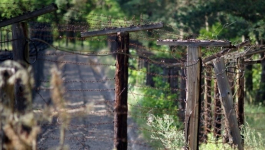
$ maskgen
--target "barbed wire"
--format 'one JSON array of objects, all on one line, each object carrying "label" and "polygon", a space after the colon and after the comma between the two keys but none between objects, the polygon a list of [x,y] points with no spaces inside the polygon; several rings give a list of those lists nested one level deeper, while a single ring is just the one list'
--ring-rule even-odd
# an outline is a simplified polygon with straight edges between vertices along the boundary
[{"label": "barbed wire", "polygon": [[[66,93],[63,98],[68,99],[70,103],[74,100],[85,101],[81,104],[82,108],[87,102],[93,102],[95,111],[86,112],[87,117],[98,117],[96,122],[83,121],[87,124],[68,124],[68,128],[81,128],[87,132],[86,136],[82,137],[77,136],[69,130],[71,137],[64,137],[68,140],[81,143],[83,149],[86,141],[115,141],[112,131],[103,131],[96,137],[91,136],[94,131],[98,130],[103,126],[108,126],[105,128],[111,128],[115,122],[111,117],[108,121],[103,117],[115,114],[115,99],[106,94],[115,92],[114,84],[115,78],[108,78],[106,74],[102,76],[98,75],[95,79],[84,79],[89,76],[81,75],[87,67],[100,67],[104,70],[111,70],[114,75],[116,65],[111,63],[105,62],[103,56],[114,56],[117,54],[123,54],[129,57],[129,61],[135,61],[129,64],[129,79],[135,78],[136,82],[130,80],[128,94],[129,97],[128,106],[132,108],[132,112],[121,112],[116,114],[125,114],[139,118],[146,123],[150,120],[149,114],[156,112],[163,112],[163,115],[169,115],[181,118],[179,113],[185,111],[185,107],[181,107],[182,103],[186,104],[186,97],[181,97],[181,92],[187,93],[189,89],[182,85],[186,80],[186,69],[197,64],[203,60],[199,59],[187,63],[186,56],[186,50],[176,47],[170,48],[155,46],[147,46],[137,41],[154,41],[165,38],[173,38],[177,39],[181,37],[177,28],[166,24],[165,26],[174,30],[172,32],[166,29],[150,30],[130,34],[131,39],[136,40],[129,43],[131,54],[126,54],[119,50],[114,45],[115,50],[111,50],[98,51],[88,50],[87,45],[91,46],[91,42],[99,43],[116,42],[115,35],[111,35],[108,37],[81,38],[79,32],[98,30],[117,27],[128,27],[134,25],[140,25],[151,24],[155,23],[142,18],[134,19],[121,18],[100,14],[88,14],[99,18],[87,18],[87,22],[77,21],[65,21],[59,24],[40,23],[33,20],[29,20],[32,26],[29,29],[31,34],[35,36],[28,39],[35,42],[39,42],[41,46],[46,45],[47,47],[37,53],[31,53],[32,57],[38,55],[37,61],[43,62],[46,68],[42,73],[45,76],[36,82],[40,82],[40,86],[36,87],[35,91],[42,101],[47,105],[51,105],[48,94],[53,88],[49,86],[50,84],[48,69],[52,64],[63,64],[67,66],[72,65],[76,67],[72,70],[73,74],[78,72],[79,66],[79,76],[71,77],[71,74],[65,74],[66,79],[63,82]],[[235,109],[237,106],[236,95],[239,89],[236,81],[244,76],[236,77],[238,69],[237,63],[226,61],[227,67],[221,73],[215,74],[212,67],[208,70],[206,70],[207,65],[202,66],[201,78],[206,79],[201,88],[201,98],[202,96],[200,119],[200,144],[206,143],[219,144],[228,143],[217,139],[227,138],[227,127],[218,89],[213,82],[216,82],[216,76],[228,75],[231,89],[233,89],[233,104]],[[5,56],[2,55],[3,50],[10,48],[4,43],[10,43],[19,39],[12,39],[11,33],[11,29],[7,28],[0,28],[1,34],[1,42],[0,60],[12,59],[11,55]],[[172,102],[176,107],[173,111],[171,106],[166,107],[152,106],[144,104],[144,99],[151,99],[163,103]],[[147,132],[151,135],[162,131],[150,128],[147,124],[142,127],[129,124],[128,128],[136,129],[140,132]],[[71,41],[82,42],[88,44],[78,51],[77,48],[59,45],[56,41],[60,41],[65,45],[67,40],[72,45]],[[246,57],[254,49],[265,48],[253,46],[240,54],[241,58]],[[40,136],[43,138],[54,140],[60,140],[60,137],[54,133]],[[78,61],[68,60],[68,56],[73,57],[89,56],[83,61]],[[136,144],[149,147],[149,145],[142,141],[132,140],[127,144]],[[226,54],[218,55],[219,49],[207,49],[217,58]],[[265,113],[245,113],[245,116],[261,116]],[[81,119],[81,112],[71,112],[71,115],[77,116],[77,119]],[[17,8],[16,3],[0,3],[10,5],[15,11]],[[100,92],[102,97],[93,95],[84,94],[93,92]],[[67,110],[79,109],[81,106],[68,106]],[[58,122],[55,124],[46,124],[51,128],[61,126]],[[155,83],[156,77],[162,77],[160,85]],[[64,20],[69,20],[76,17],[64,15]],[[66,8],[82,14],[83,12],[75,8]],[[263,131],[265,129],[261,127],[253,127],[252,129]],[[148,91],[154,90],[154,93],[144,93],[143,90]],[[263,61],[265,56],[257,58],[258,61]],[[35,112],[45,112],[42,107]],[[40,7],[41,5],[32,3],[30,6],[36,6]],[[104,84],[110,84],[113,86],[106,88]],[[47,14],[42,18],[51,19]],[[92,63],[91,59],[97,59],[96,63]],[[2,35],[9,36],[8,38],[2,38]],[[203,56],[209,56],[210,54],[203,53]],[[59,7],[59,9],[67,9],[64,7]],[[104,107],[110,107],[107,111]],[[214,138],[208,138],[212,134]],[[40,147],[44,147],[40,141]],[[212,82],[209,84],[205,83],[208,81]],[[173,138],[168,140],[174,142]],[[158,142],[155,140],[149,143]],[[229,54],[233,50],[228,50]],[[87,86],[92,86],[92,88],[87,88]],[[80,134],[84,134],[80,129]],[[17,15],[17,12],[11,15]],[[179,123],[184,126],[183,122]],[[73,35],[69,34],[72,31]],[[230,65],[235,68],[227,66]],[[176,97],[172,96],[174,93]]]}]

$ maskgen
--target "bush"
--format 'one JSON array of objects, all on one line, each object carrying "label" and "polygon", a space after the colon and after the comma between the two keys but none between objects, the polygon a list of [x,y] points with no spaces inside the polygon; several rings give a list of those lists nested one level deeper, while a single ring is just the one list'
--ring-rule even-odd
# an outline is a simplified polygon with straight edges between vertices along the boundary
[{"label": "bush", "polygon": [[151,135],[151,138],[157,140],[161,141],[165,149],[181,149],[185,144],[184,132],[176,127],[176,123],[173,117],[174,116],[164,114],[163,117],[159,117],[152,114],[149,114],[147,125],[152,128],[153,132],[154,131]]}]

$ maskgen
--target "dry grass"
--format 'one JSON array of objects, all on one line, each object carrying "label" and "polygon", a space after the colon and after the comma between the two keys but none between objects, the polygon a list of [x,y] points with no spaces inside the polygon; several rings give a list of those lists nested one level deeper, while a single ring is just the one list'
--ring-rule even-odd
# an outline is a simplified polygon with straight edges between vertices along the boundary
[{"label": "dry grass", "polygon": [[[34,84],[31,68],[23,66],[16,62],[8,60],[0,64],[1,69],[0,74],[0,91],[1,101],[0,106],[1,112],[1,119],[3,134],[2,140],[3,140],[2,146],[4,149],[11,150],[16,149],[21,150],[36,149],[36,141],[37,135],[40,131],[31,108],[32,99],[31,95],[31,91]],[[15,104],[15,96],[17,91],[21,96],[17,98],[17,102],[22,99],[25,103],[27,107],[20,111]],[[23,89],[18,91],[16,89]]]},{"label": "dry grass", "polygon": [[68,146],[63,145],[66,143],[64,142],[65,136],[65,131],[67,128],[69,124],[70,120],[70,115],[67,113],[65,105],[65,101],[63,97],[64,93],[65,95],[65,90],[63,86],[63,81],[61,76],[61,72],[56,68],[58,67],[53,67],[51,70],[51,76],[52,74],[51,81],[51,88],[53,89],[51,92],[51,97],[54,104],[55,108],[58,112],[58,119],[61,126],[60,129],[60,145],[58,149],[67,149]]}]

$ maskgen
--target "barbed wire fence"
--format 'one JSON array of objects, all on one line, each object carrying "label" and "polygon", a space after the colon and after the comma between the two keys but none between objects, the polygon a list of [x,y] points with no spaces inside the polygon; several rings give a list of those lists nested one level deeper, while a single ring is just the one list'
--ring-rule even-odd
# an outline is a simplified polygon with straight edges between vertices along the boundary
[{"label": "barbed wire fence", "polygon": [[[156,24],[142,18],[138,20],[130,20],[95,14],[90,15],[98,17],[87,22],[73,21],[53,25],[49,22],[39,22],[32,19],[27,21],[29,25],[30,36],[28,40],[29,46],[29,63],[32,64],[35,76],[36,87],[34,91],[33,110],[37,116],[47,116],[46,120],[39,118],[39,124],[43,128],[38,138],[38,149],[45,149],[58,146],[62,140],[60,130],[62,123],[66,125],[65,129],[64,142],[68,144],[69,148],[88,149],[112,149],[115,141],[114,132],[115,121],[113,117],[115,113],[115,104],[117,96],[115,98],[115,69],[117,65],[113,56],[120,55],[128,57],[128,96],[127,106],[130,111],[122,113],[134,118],[134,122],[129,118],[126,127],[131,134],[125,142],[133,149],[152,149],[152,146],[161,147],[165,149],[174,149],[166,143],[175,143],[180,140],[188,142],[185,138],[188,134],[183,132],[187,126],[187,118],[186,107],[187,99],[186,94],[190,90],[187,86],[187,68],[197,65],[198,59],[188,63],[185,48],[177,46],[154,46],[157,39],[178,39],[182,37],[179,30],[165,24],[163,29],[148,30],[130,33],[129,53],[124,54],[123,49],[118,49],[117,35],[111,34],[107,36],[87,37],[82,37],[80,32],[114,30],[118,28],[131,28]],[[233,102],[233,106],[236,111],[239,125],[244,125],[244,115],[257,115],[255,114],[244,114],[244,106],[239,97],[243,95],[241,78],[244,78],[244,72],[238,60],[250,55],[263,52],[262,48],[247,46],[246,50],[234,52],[233,48],[229,48],[224,52],[217,48],[206,48],[202,50],[202,64],[200,94],[200,105],[198,118],[192,118],[198,120],[198,139],[200,145],[207,143],[217,144],[233,143],[230,131],[220,97],[215,73],[213,67],[208,58],[214,59],[221,57],[225,58],[226,73],[231,87]],[[57,113],[61,112],[54,107],[55,103],[50,96],[53,89],[51,81],[51,75],[50,71],[53,65],[57,66],[61,71],[65,93],[62,98],[65,99],[66,111],[71,121],[66,120],[65,124]],[[11,43],[17,39],[12,38],[11,26],[1,27],[1,50],[0,61],[13,59]],[[178,120],[178,124],[169,124],[170,128],[177,127],[178,133],[182,133],[182,140],[177,137],[165,137],[164,132],[173,132],[169,130],[162,130],[157,120],[167,121]],[[146,142],[140,138],[133,138],[133,134],[138,136],[142,133],[154,137]],[[92,49],[103,43],[109,44],[109,49],[99,50]],[[7,3],[8,7],[19,9],[15,4]],[[188,39],[184,42],[202,42]],[[149,46],[138,41],[150,42]],[[139,127],[135,122],[146,124]],[[243,63],[252,63],[245,59]],[[169,31],[165,28],[170,28],[175,31]],[[79,13],[83,13],[78,10],[73,10]],[[236,47],[246,46],[242,44]],[[58,9],[67,9],[62,7]],[[25,11],[34,11],[30,9]],[[257,130],[265,130],[261,128]]]}]

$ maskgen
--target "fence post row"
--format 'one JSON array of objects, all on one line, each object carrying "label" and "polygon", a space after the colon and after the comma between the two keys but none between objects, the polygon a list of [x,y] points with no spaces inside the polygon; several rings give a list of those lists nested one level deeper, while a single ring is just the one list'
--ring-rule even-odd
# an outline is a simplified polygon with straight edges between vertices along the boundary
[{"label": "fence post row", "polygon": [[163,23],[159,23],[157,24],[145,25],[125,27],[123,28],[112,28],[95,31],[85,32],[81,32],[81,38],[96,36],[108,35],[112,34],[116,34],[117,43],[118,47],[118,53],[116,56],[116,60],[115,83],[115,98],[114,119],[114,148],[117,150],[126,150],[127,148],[128,143],[127,138],[127,124],[128,106],[127,102],[128,88],[128,69],[129,63],[128,65],[129,51],[129,32],[134,32],[143,30],[158,29],[163,27]]},{"label": "fence post row", "polygon": [[225,66],[224,59],[225,58],[221,57],[220,58],[213,60],[214,68],[217,80],[219,92],[220,94],[221,100],[225,114],[227,125],[228,123],[230,133],[232,137],[232,141],[234,145],[236,145],[239,150],[243,150],[242,142],[239,129],[238,123],[235,110],[233,107],[233,101],[232,94],[228,79],[226,74],[226,70]]},{"label": "fence post row", "polygon": [[200,106],[201,102],[200,98],[201,78],[201,64],[202,66],[201,52],[200,47],[207,46],[229,46],[230,42],[219,41],[199,40],[177,40],[169,39],[167,40],[158,40],[157,43],[159,45],[183,46],[187,46],[187,60],[186,67],[187,71],[186,88],[187,89],[186,94],[186,100],[185,123],[185,131],[186,147],[187,147],[193,150],[198,150],[199,120]]}]

